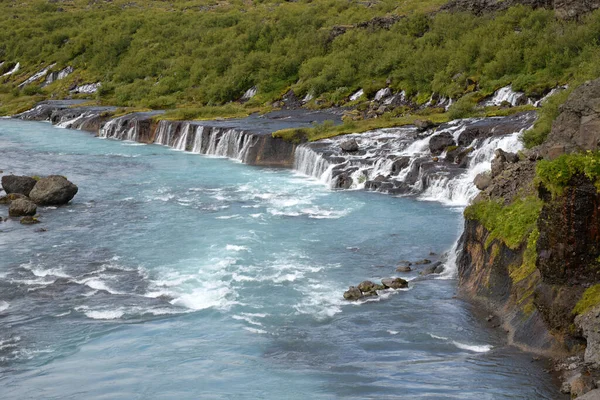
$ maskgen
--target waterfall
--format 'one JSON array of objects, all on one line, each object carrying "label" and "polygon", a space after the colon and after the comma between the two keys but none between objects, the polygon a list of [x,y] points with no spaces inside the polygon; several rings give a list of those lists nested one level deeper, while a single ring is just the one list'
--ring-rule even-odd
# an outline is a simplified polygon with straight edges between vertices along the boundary
[{"label": "waterfall", "polygon": [[[516,152],[523,148],[519,138],[523,131],[531,127],[535,118],[534,113],[524,113],[516,116],[455,121],[424,132],[408,127],[377,130],[360,134],[347,135],[301,145],[296,148],[294,169],[300,173],[318,179],[334,189],[366,189],[400,195],[413,195],[422,200],[435,201],[454,206],[465,206],[479,193],[473,182],[478,174],[490,170],[495,150],[500,148],[508,152]],[[341,150],[340,144],[351,137],[359,143],[359,151],[350,153]],[[432,139],[439,137],[438,142],[448,140],[443,151],[437,150]]]},{"label": "waterfall", "polygon": [[188,138],[190,131],[191,128],[189,123],[186,123],[182,129],[182,133],[173,144],[173,148],[180,151],[185,151],[186,149]]},{"label": "waterfall", "polygon": [[204,126],[200,126],[196,128],[196,130],[194,140],[191,152],[200,154],[202,152],[203,138],[204,130]]},{"label": "waterfall", "polygon": [[140,132],[138,119],[133,118],[128,120],[128,116],[124,116],[107,121],[100,129],[98,136],[101,138],[107,138],[119,140],[134,141],[139,141],[139,134]]}]

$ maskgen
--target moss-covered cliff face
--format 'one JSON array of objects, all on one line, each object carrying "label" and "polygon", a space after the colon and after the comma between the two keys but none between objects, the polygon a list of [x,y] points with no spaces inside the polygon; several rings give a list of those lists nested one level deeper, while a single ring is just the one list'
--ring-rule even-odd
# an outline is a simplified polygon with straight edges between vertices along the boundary
[{"label": "moss-covered cliff face", "polygon": [[[597,140],[589,139],[598,132],[590,133],[588,128],[600,122],[596,109],[600,99],[600,79],[575,89],[561,110],[545,143],[520,155],[518,159],[499,152],[492,166],[492,182],[465,211],[466,221],[458,263],[461,294],[485,306],[500,317],[512,343],[528,350],[552,356],[579,354],[585,361],[584,376],[594,376],[599,373],[593,361],[600,359],[600,318],[596,317],[600,312],[600,154]],[[583,392],[566,387],[575,397]],[[560,152],[552,151],[560,146]]]}]

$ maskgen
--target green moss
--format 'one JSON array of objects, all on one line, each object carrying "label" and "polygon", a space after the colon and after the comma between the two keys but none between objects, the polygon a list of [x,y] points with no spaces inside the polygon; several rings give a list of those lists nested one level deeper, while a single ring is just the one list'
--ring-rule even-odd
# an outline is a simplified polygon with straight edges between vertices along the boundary
[{"label": "green moss", "polygon": [[582,314],[594,307],[600,304],[600,284],[596,284],[586,290],[583,294],[581,298],[572,311],[573,314]]},{"label": "green moss", "polygon": [[559,107],[565,102],[572,91],[573,86],[569,89],[561,91],[551,97],[544,103],[539,111],[539,116],[532,129],[525,132],[522,137],[522,140],[526,148],[530,148],[542,144],[546,139],[551,130],[553,121],[557,118],[560,112]]},{"label": "green moss", "polygon": [[537,163],[536,170],[536,179],[538,183],[541,183],[555,195],[561,195],[573,177],[578,174],[583,174],[595,183],[596,187],[600,190],[600,152],[593,152],[589,151],[585,153],[571,154],[563,155],[552,161],[546,160],[542,160]]},{"label": "green moss", "polygon": [[489,232],[488,240],[485,246],[489,246],[493,240],[498,239],[507,245],[510,249],[517,249],[533,230],[542,206],[542,201],[533,195],[529,197],[518,199],[508,206],[496,201],[483,201],[473,204],[466,208],[464,214],[466,219],[477,220],[482,223]]},{"label": "green moss", "polygon": [[536,226],[528,236],[527,242],[527,246],[524,253],[523,257],[523,261],[521,266],[510,271],[510,276],[514,284],[521,282],[532,274],[536,271],[536,266],[537,254],[536,247],[537,241],[539,237],[539,231]]}]

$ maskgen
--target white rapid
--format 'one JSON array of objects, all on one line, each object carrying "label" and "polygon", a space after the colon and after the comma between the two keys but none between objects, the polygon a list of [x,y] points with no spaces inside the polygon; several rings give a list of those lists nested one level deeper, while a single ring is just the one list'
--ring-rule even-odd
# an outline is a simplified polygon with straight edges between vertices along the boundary
[{"label": "white rapid", "polygon": [[18,61],[17,64],[9,71],[2,75],[3,77],[5,76],[9,76],[14,74],[19,71],[20,67],[20,63]]},{"label": "white rapid", "polygon": [[[519,139],[522,132],[533,124],[534,114],[528,113],[516,116],[502,118],[470,119],[453,122],[422,133],[413,128],[386,129],[334,138],[302,145],[296,149],[294,168],[300,173],[316,178],[333,189],[367,189],[399,195],[417,195],[421,200],[435,201],[454,206],[464,207],[479,193],[472,180],[479,174],[489,170],[495,150],[499,148],[509,152],[516,152],[523,148]],[[351,153],[341,151],[340,144],[349,139],[357,140],[359,151]],[[442,138],[449,140],[440,147],[435,144]]]},{"label": "white rapid", "polygon": [[38,72],[33,75],[17,86],[21,88],[38,80],[43,78],[47,75],[51,68],[52,68],[57,64],[55,63],[54,63]]},{"label": "white rapid", "polygon": [[487,100],[484,104],[486,106],[499,106],[508,103],[512,106],[516,106],[531,103],[524,93],[520,92],[515,92],[512,88],[512,86],[507,86],[497,90],[494,94],[491,99]]}]

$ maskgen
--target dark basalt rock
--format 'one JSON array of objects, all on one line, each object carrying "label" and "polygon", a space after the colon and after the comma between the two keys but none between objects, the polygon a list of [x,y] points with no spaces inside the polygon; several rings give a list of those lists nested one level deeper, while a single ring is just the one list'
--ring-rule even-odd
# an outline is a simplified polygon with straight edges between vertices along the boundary
[{"label": "dark basalt rock", "polygon": [[492,181],[491,176],[489,173],[480,173],[475,177],[474,182],[475,186],[480,190],[484,190],[488,188],[490,185]]},{"label": "dark basalt rock", "polygon": [[423,276],[434,274],[437,274],[442,273],[444,269],[443,264],[443,263],[439,261],[432,264],[419,273]]},{"label": "dark basalt rock", "polygon": [[356,152],[359,150],[359,146],[356,140],[354,139],[350,139],[340,143],[340,147],[342,151],[347,152]]},{"label": "dark basalt rock", "polygon": [[395,176],[396,175],[397,175],[405,168],[410,164],[410,157],[406,156],[402,157],[400,157],[395,160],[392,165],[391,170],[391,174]]},{"label": "dark basalt rock", "polygon": [[405,273],[407,272],[411,272],[412,270],[410,266],[399,266],[396,268],[396,272],[401,272]]},{"label": "dark basalt rock", "polygon": [[422,259],[424,260],[420,260],[416,262],[415,261],[415,265],[422,265],[431,264],[432,262],[431,260],[427,259]]},{"label": "dark basalt rock", "polygon": [[22,194],[28,196],[30,192],[38,181],[28,176],[23,176],[7,175],[2,177],[2,186],[4,190],[7,194],[15,193]]},{"label": "dark basalt rock", "polygon": [[53,175],[40,179],[30,193],[31,200],[40,205],[62,205],[66,204],[75,196],[78,191],[78,187],[64,177],[57,175]]},{"label": "dark basalt rock", "polygon": [[433,155],[437,155],[441,154],[444,150],[450,146],[455,146],[456,144],[452,135],[448,132],[443,132],[434,136],[430,139],[429,146],[430,151]]},{"label": "dark basalt rock", "polygon": [[9,216],[13,217],[32,216],[36,214],[37,208],[36,204],[31,201],[27,199],[18,199],[11,202],[9,208]]}]

